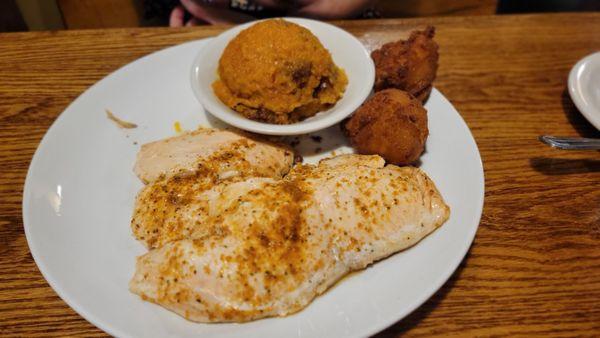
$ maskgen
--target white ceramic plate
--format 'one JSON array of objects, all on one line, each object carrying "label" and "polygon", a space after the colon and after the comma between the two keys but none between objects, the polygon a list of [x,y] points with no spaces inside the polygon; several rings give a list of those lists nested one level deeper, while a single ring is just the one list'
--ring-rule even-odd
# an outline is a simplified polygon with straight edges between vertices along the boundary
[{"label": "white ceramic plate", "polygon": [[242,129],[263,134],[276,135],[296,135],[321,130],[337,123],[348,116],[361,105],[371,92],[374,83],[375,73],[374,64],[368,51],[357,38],[345,31],[333,25],[318,21],[298,18],[286,18],[285,20],[303,26],[312,32],[330,52],[335,63],[345,71],[348,77],[348,84],[343,97],[331,108],[305,120],[290,125],[281,125],[259,122],[248,119],[226,106],[217,98],[212,89],[212,84],[217,78],[217,71],[219,60],[226,46],[241,31],[256,23],[252,22],[231,28],[210,41],[207,46],[200,51],[193,63],[191,77],[192,90],[199,101],[210,113],[229,124]]},{"label": "white ceramic plate", "polygon": [[[136,153],[142,143],[174,135],[173,123],[179,120],[184,128],[191,129],[201,125],[220,125],[205,112],[194,97],[189,84],[189,69],[197,52],[205,46],[206,41],[196,41],[163,50],[140,59],[120,69],[94,85],[73,102],[59,117],[44,137],[31,163],[24,190],[23,213],[26,236],[33,256],[45,278],[62,299],[83,317],[110,334],[121,337],[354,337],[369,335],[381,330],[405,316],[429,298],[449,277],[467,252],[478,226],[483,205],[484,183],[481,159],[470,131],[458,113],[439,91],[434,89],[428,103],[430,136],[421,166],[435,182],[452,211],[448,222],[416,246],[380,262],[342,281],[299,313],[283,318],[273,318],[242,324],[199,324],[190,322],[156,305],[143,301],[128,291],[128,282],[134,271],[135,257],[146,251],[132,236],[129,225],[135,195],[142,186],[132,171]],[[334,126],[320,133],[324,138],[320,144],[305,136],[299,146],[307,162],[313,162],[333,152],[348,152],[338,127]],[[120,129],[104,115],[106,107],[121,119],[137,123],[137,129]]]},{"label": "white ceramic plate", "polygon": [[574,66],[570,72],[568,82],[569,92],[572,99],[579,110],[590,123],[600,130],[600,52],[597,52],[582,59]]}]

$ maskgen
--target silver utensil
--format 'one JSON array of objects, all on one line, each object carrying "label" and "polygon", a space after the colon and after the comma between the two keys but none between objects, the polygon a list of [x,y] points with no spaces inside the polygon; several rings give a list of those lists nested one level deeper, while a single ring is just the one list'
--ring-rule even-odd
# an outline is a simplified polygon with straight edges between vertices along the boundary
[{"label": "silver utensil", "polygon": [[567,150],[600,150],[600,139],[584,138],[561,137],[557,137],[545,135],[538,137],[540,141],[549,145],[555,148]]}]

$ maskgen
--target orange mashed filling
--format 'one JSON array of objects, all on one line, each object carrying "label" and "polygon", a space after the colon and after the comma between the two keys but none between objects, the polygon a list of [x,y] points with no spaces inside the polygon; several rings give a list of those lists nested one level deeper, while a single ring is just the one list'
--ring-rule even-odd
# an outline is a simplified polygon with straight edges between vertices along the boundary
[{"label": "orange mashed filling", "polygon": [[331,107],[342,97],[348,81],[345,72],[335,65],[329,52],[309,30],[299,25],[280,19],[273,19],[260,22],[240,32],[226,47],[220,59],[218,70],[219,79],[213,83],[213,89],[217,97],[225,104],[246,117],[258,121],[279,124],[289,124],[303,120]]}]

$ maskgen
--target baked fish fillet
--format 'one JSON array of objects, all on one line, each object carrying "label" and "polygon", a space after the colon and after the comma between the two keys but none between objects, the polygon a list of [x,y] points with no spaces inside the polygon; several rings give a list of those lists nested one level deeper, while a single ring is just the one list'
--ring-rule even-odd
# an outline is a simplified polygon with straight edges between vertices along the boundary
[{"label": "baked fish fillet", "polygon": [[159,247],[170,241],[183,238],[188,235],[188,231],[195,220],[188,217],[194,214],[203,214],[202,210],[205,206],[195,201],[195,196],[225,181],[231,182],[242,180],[247,177],[267,177],[280,178],[290,170],[293,162],[293,152],[288,147],[251,138],[246,133],[204,128],[175,137],[143,145],[138,155],[134,170],[142,180],[149,183],[137,195],[131,225],[134,236],[149,248]]},{"label": "baked fish fillet", "polygon": [[200,129],[177,136],[142,145],[141,149],[138,154],[134,168],[136,175],[145,183],[152,182],[161,178],[199,171],[211,171],[220,175],[232,176],[240,172],[247,174],[253,173],[262,176],[280,176],[288,172],[293,162],[293,152],[289,147],[264,141],[241,131],[234,131],[206,128]]},{"label": "baked fish fillet", "polygon": [[384,161],[379,156],[345,155],[321,162],[318,166],[296,165],[284,179],[254,178],[220,184],[198,195],[196,200],[202,200],[205,214],[192,213],[186,217],[191,227],[186,238],[168,243],[137,258],[135,274],[130,282],[130,290],[144,299],[158,304],[190,320],[200,322],[242,322],[270,316],[283,316],[300,310],[349,272],[365,268],[369,264],[412,246],[445,222],[449,216],[449,209],[432,182],[421,170],[413,167],[384,166]]}]

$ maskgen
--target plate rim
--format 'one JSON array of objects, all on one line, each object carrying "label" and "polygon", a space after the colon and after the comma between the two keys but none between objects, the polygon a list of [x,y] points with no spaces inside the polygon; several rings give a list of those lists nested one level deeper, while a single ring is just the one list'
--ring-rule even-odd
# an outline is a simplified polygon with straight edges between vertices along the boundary
[{"label": "plate rim", "polygon": [[[28,214],[30,209],[28,197],[32,194],[31,187],[33,169],[39,161],[41,149],[45,148],[51,133],[55,133],[58,124],[72,114],[65,114],[71,107],[81,100],[85,93],[97,86],[106,79],[114,77],[118,73],[138,62],[152,57],[159,53],[186,45],[201,42],[205,44],[214,38],[203,38],[193,40],[159,49],[127,63],[101,78],[82,92],[68,105],[62,111],[51,124],[40,141],[31,159],[24,182],[22,198],[22,213],[23,227],[29,250],[39,271],[53,291],[72,309],[80,316],[101,330],[113,336],[122,337],[131,337],[130,333],[124,332],[113,325],[103,325],[104,321],[100,320],[93,314],[85,310],[80,304],[66,296],[66,291],[58,285],[57,281],[50,276],[48,268],[38,256],[39,252],[32,243],[31,227],[27,226],[30,222]],[[430,286],[422,297],[417,298],[403,310],[396,313],[390,312],[388,318],[384,318],[364,328],[364,336],[369,336],[379,332],[402,320],[432,297],[449,279],[464,259],[472,245],[481,221],[485,199],[485,173],[479,148],[471,130],[462,116],[450,101],[434,86],[433,91],[438,93],[443,101],[452,107],[458,118],[462,127],[468,132],[469,139],[473,142],[476,158],[477,173],[481,173],[481,180],[476,184],[481,190],[475,210],[473,223],[477,224],[471,228],[468,239],[464,241],[461,252],[438,279],[431,282]]]}]

